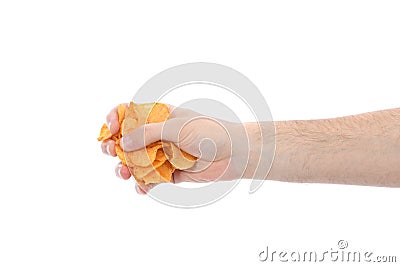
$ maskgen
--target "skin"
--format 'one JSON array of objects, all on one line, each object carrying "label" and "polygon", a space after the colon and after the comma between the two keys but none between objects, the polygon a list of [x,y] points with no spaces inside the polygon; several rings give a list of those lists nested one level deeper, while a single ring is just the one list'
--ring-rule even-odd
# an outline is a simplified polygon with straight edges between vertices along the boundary
[{"label": "skin", "polygon": [[[173,183],[188,182],[207,182],[215,180],[224,172],[224,179],[252,178],[274,180],[286,182],[345,184],[373,186],[400,187],[400,108],[331,119],[275,122],[275,135],[267,131],[266,123],[246,123],[241,125],[205,117],[188,109],[176,109],[170,105],[171,114],[170,119],[163,123],[148,124],[137,129],[121,140],[124,151],[133,151],[142,148],[146,145],[160,140],[173,142],[182,149],[198,157],[198,162],[190,171],[174,171]],[[246,151],[231,150],[231,140],[242,140],[238,132],[244,127],[248,135],[249,147],[245,146]],[[113,108],[107,116],[107,122],[112,133],[116,133],[119,128],[117,109]],[[105,154],[116,157],[114,141],[106,141],[100,145]],[[132,176],[127,167],[119,163],[115,170],[118,177],[127,180]],[[268,161],[270,151],[262,150],[272,144],[274,137],[276,141],[275,155],[270,171],[268,164],[262,164]],[[217,152],[215,155],[205,147],[201,148],[201,141],[205,138],[212,139]],[[154,185],[140,187],[136,184],[136,191],[141,194],[148,192]],[[236,169],[234,164],[228,164],[231,162],[248,162],[245,169]],[[205,164],[209,167],[203,170]]]}]

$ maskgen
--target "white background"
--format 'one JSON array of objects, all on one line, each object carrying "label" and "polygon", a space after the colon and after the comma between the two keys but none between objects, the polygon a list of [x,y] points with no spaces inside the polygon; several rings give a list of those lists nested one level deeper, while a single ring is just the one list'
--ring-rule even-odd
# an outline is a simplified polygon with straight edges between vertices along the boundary
[{"label": "white background", "polygon": [[400,239],[398,206],[400,199],[399,189],[328,185],[291,184],[267,181],[255,195],[247,194],[249,183],[242,181],[236,189],[224,199],[210,206],[189,210],[167,207],[147,197],[137,195],[132,181],[123,181],[114,177],[114,166],[118,160],[102,155],[96,138],[108,110],[120,102],[129,101],[140,86],[153,75],[167,68],[184,63],[200,61],[220,63],[231,67],[247,75],[262,91],[276,120],[334,117],[399,106],[400,70],[400,3],[396,1],[158,1],[1,1],[0,8],[0,106],[2,122],[1,130],[0,207],[0,266],[222,266],[261,266],[269,263],[258,262],[258,253],[268,245],[276,250],[330,250],[341,239],[348,240],[351,250],[369,250],[381,255],[397,255]]}]

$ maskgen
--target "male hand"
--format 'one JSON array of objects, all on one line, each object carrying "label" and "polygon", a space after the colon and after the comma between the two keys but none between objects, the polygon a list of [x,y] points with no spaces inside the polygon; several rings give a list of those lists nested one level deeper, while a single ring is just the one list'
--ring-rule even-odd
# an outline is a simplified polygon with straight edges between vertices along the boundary
[{"label": "male hand", "polygon": [[[174,183],[187,182],[209,182],[219,180],[228,180],[239,178],[244,170],[236,166],[231,162],[243,161],[241,153],[232,153],[237,150],[232,149],[232,141],[238,139],[241,132],[241,125],[236,123],[228,122],[205,116],[188,109],[176,108],[169,105],[170,113],[170,118],[165,122],[146,124],[140,127],[122,138],[121,143],[123,150],[127,152],[141,149],[151,143],[159,141],[172,142],[181,149],[199,158],[196,163],[192,168],[185,170],[174,170],[172,181]],[[118,132],[120,126],[118,121],[117,108],[113,108],[107,116],[107,122],[112,134]],[[123,179],[128,180],[131,176],[129,169],[120,162],[115,168],[115,172],[117,176]],[[102,151],[107,154],[114,157],[116,156],[114,141],[108,140],[101,144]],[[153,184],[140,186],[136,183],[136,191],[142,194],[146,193],[154,186]]]}]

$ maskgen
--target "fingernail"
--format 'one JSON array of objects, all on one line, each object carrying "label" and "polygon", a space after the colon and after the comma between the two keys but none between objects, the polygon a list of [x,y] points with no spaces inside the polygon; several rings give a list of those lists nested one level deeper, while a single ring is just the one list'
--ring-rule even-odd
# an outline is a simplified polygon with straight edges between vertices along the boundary
[{"label": "fingernail", "polygon": [[109,143],[106,147],[106,152],[107,150],[108,155],[111,155],[110,151],[110,147]]},{"label": "fingernail", "polygon": [[118,171],[118,177],[121,179],[123,179],[121,173],[121,168],[119,168]]},{"label": "fingernail", "polygon": [[122,179],[120,171],[121,171],[121,166],[119,163],[115,169],[115,174],[118,178]]}]

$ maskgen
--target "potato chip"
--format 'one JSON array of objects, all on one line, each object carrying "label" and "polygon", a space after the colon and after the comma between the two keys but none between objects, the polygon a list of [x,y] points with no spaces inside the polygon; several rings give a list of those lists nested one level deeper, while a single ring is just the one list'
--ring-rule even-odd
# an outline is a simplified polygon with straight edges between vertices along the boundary
[{"label": "potato chip", "polygon": [[137,113],[135,107],[137,105],[132,102],[130,102],[127,108],[125,113],[125,117],[130,117],[135,119],[138,120],[138,118]]},{"label": "potato chip", "polygon": [[172,143],[166,143],[164,144],[160,141],[152,143],[140,150],[129,152],[124,152],[120,145],[120,139],[132,131],[147,123],[155,123],[162,122],[168,119],[170,114],[168,106],[160,103],[135,104],[131,101],[129,105],[121,104],[117,107],[118,120],[120,124],[120,130],[113,136],[105,123],[102,127],[98,139],[100,141],[113,140],[115,143],[115,150],[122,163],[127,166],[139,185],[167,182],[171,181],[173,173],[175,169],[186,169],[193,166],[197,158],[181,150]]},{"label": "potato chip", "polygon": [[161,141],[157,141],[157,142],[152,143],[147,146],[148,147],[153,147],[157,146],[158,148],[162,147],[162,142]]},{"label": "potato chip", "polygon": [[167,162],[167,160],[164,153],[162,149],[160,149],[157,151],[156,158],[152,163],[152,167],[154,168],[157,168],[161,166],[166,160]]},{"label": "potato chip", "polygon": [[[137,181],[136,182],[139,186],[144,185],[145,185],[145,183],[142,178],[136,177],[133,175],[132,174],[133,178]],[[128,166],[128,168],[131,174],[135,173],[134,172],[134,167],[132,167]]]},{"label": "potato chip", "polygon": [[151,111],[148,117],[147,118],[146,123],[155,123],[162,122],[168,119],[170,114],[169,111],[169,107],[164,104],[159,103],[155,103],[151,110]]},{"label": "potato chip", "polygon": [[133,174],[135,177],[142,178],[149,173],[162,165],[163,165],[166,160],[167,160],[165,155],[162,149],[160,147],[157,151],[155,160],[148,166],[143,167],[138,165],[134,166],[133,170]]},{"label": "potato chip", "polygon": [[115,144],[115,150],[117,155],[121,161],[123,165],[127,165],[125,158],[124,153],[122,149],[119,144]]},{"label": "potato chip", "polygon": [[[156,158],[155,161],[158,161],[163,162],[167,160],[167,159],[163,150],[164,149],[159,149],[156,154]],[[154,167],[154,163],[153,161],[153,165]]]},{"label": "potato chip", "polygon": [[129,166],[136,166],[134,165],[145,167],[151,165],[154,160],[155,160],[157,152],[158,149],[162,147],[161,143],[157,145],[147,146],[146,149],[142,149],[130,152],[125,152],[125,157],[127,162]]},{"label": "potato chip", "polygon": [[171,181],[172,175],[172,174],[174,170],[173,166],[167,161],[165,161],[161,166],[150,172],[145,176],[141,179],[143,180],[145,184],[154,183],[158,183],[167,182]]},{"label": "potato chip", "polygon": [[133,171],[132,173],[135,178],[140,178],[146,183],[144,184],[154,183],[167,182],[171,180],[173,170],[174,170],[173,166],[167,161],[162,149],[158,149],[156,159],[148,166],[137,166],[137,165],[133,167]]},{"label": "potato chip", "polygon": [[141,179],[142,183],[146,184],[157,183],[161,183],[165,182],[165,178],[164,180],[155,170],[153,170]]},{"label": "potato chip", "polygon": [[198,158],[188,153],[183,150],[180,150],[180,151],[184,157],[190,161],[196,161],[197,159]]},{"label": "potato chip", "polygon": [[112,135],[109,129],[108,130],[108,126],[104,123],[100,131],[99,137],[96,139],[99,141],[104,141],[111,138],[112,136]]},{"label": "potato chip", "polygon": [[152,167],[155,168],[157,168],[161,166],[166,160],[167,159],[163,160],[157,160],[157,159],[152,163]]},{"label": "potato chip", "polygon": [[123,121],[125,117],[126,107],[124,104],[119,104],[117,110],[119,125],[120,123],[120,126]]},{"label": "potato chip", "polygon": [[160,167],[156,168],[156,172],[162,177],[164,181],[169,182],[171,179],[173,171],[174,173],[175,168],[173,167],[169,161],[165,161]]},{"label": "potato chip", "polygon": [[138,166],[134,166],[133,169],[133,176],[138,178],[142,178],[154,170],[156,169],[151,165],[144,167]]},{"label": "potato chip", "polygon": [[168,160],[176,169],[181,170],[187,169],[192,167],[195,163],[197,158],[179,149],[176,145],[172,143],[169,143],[164,146],[164,151],[166,156]]},{"label": "potato chip", "polygon": [[121,124],[121,130],[122,136],[124,136],[128,134],[132,131],[138,127],[138,121],[136,119],[129,117],[128,117],[124,119],[124,120]]},{"label": "potato chip", "polygon": [[136,103],[135,108],[137,115],[138,121],[138,125],[140,126],[144,124],[162,122],[168,119],[169,115],[169,111],[168,107],[164,104],[158,103],[150,103],[146,104],[137,104]]},{"label": "potato chip", "polygon": [[138,126],[140,126],[146,124],[148,116],[149,116],[153,106],[155,105],[152,103],[148,103],[150,104],[136,104],[134,107],[134,108],[138,122]]}]

